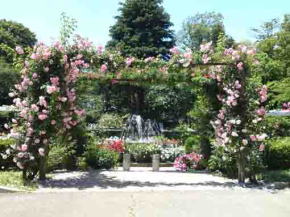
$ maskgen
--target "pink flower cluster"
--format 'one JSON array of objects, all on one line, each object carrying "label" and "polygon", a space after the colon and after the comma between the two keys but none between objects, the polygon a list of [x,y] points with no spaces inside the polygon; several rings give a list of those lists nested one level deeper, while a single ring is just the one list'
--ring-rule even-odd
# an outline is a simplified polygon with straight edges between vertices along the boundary
[{"label": "pink flower cluster", "polygon": [[36,60],[47,60],[51,57],[52,53],[50,48],[46,46],[42,43],[39,43],[34,49],[34,54],[33,52],[31,56],[30,57],[31,59]]},{"label": "pink flower cluster", "polygon": [[238,100],[240,96],[240,91],[239,91],[241,87],[240,83],[237,79],[234,84],[231,84],[227,86],[229,87],[224,87],[223,89],[226,95],[223,99],[221,95],[219,95],[219,99],[223,102],[230,107],[234,107],[238,105]]},{"label": "pink flower cluster", "polygon": [[180,54],[180,51],[176,46],[170,49],[170,53],[174,54],[172,55],[176,55]]},{"label": "pink flower cluster", "polygon": [[290,102],[286,102],[282,104],[282,109],[285,110],[290,110]]},{"label": "pink flower cluster", "polygon": [[84,38],[79,35],[76,35],[75,46],[76,46],[78,50],[82,51],[83,50],[88,50],[92,48],[93,43]]},{"label": "pink flower cluster", "polygon": [[[12,135],[20,137],[22,135],[24,136],[23,143],[16,146],[14,161],[20,169],[28,166],[29,162],[40,156],[46,155],[46,146],[49,142],[49,138],[59,131],[64,132],[78,124],[78,119],[84,115],[85,111],[77,108],[76,97],[76,93],[74,88],[74,84],[77,80],[80,70],[89,66],[83,59],[82,49],[87,49],[91,44],[82,39],[70,48],[74,50],[67,50],[59,43],[55,43],[51,48],[41,43],[36,45],[33,50],[30,60],[26,60],[23,65],[22,75],[20,83],[15,86],[15,90],[8,94],[11,97],[15,97],[13,101],[19,112],[18,117],[12,121],[12,129],[8,126]],[[53,64],[59,64],[58,67],[63,67],[63,70],[59,70],[49,73]],[[22,54],[23,52],[20,47],[16,47],[16,52]]]},{"label": "pink flower cluster", "polygon": [[199,163],[203,157],[203,156],[194,152],[191,152],[193,153],[183,155],[176,158],[174,162],[174,166],[177,170],[184,171],[188,171],[186,170],[193,168],[191,169],[196,169],[199,165]]},{"label": "pink flower cluster", "polygon": [[209,43],[201,44],[200,47],[200,51],[203,52],[208,52],[212,50],[212,42],[207,42]]},{"label": "pink flower cluster", "polygon": [[135,60],[135,58],[133,57],[130,57],[126,58],[125,62],[127,67],[129,67]]},{"label": "pink flower cluster", "polygon": [[267,97],[268,89],[266,85],[263,85],[261,89],[259,91],[259,97],[260,103],[263,103],[267,101],[268,95]]}]

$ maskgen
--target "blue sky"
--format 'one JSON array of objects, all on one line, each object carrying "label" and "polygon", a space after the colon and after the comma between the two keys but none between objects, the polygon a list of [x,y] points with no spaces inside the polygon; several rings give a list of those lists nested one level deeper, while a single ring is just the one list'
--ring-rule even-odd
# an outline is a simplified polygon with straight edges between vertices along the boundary
[{"label": "blue sky", "polygon": [[[93,41],[98,45],[104,45],[110,39],[108,34],[109,27],[115,23],[114,16],[118,15],[118,10],[120,0],[0,0],[0,19],[8,19],[22,23],[36,33],[38,39],[47,43],[58,37],[59,27],[59,21],[61,12],[65,12],[70,16],[78,20],[78,28],[77,32]],[[171,20],[174,24],[174,30],[180,30],[182,22],[186,17],[191,16],[198,12],[214,11],[222,13],[224,17],[224,21],[227,33],[231,35],[237,40],[253,39],[253,35],[250,30],[253,27],[257,27],[263,22],[276,17],[282,17],[286,13],[290,13],[290,0],[245,0],[241,1],[229,0],[164,0],[164,6],[166,10],[171,16]]]}]

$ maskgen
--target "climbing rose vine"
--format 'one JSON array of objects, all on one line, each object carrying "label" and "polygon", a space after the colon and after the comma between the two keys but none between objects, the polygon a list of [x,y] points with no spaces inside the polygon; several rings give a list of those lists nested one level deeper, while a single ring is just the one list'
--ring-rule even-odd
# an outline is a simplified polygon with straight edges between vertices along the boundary
[{"label": "climbing rose vine", "polygon": [[247,168],[249,173],[253,177],[257,169],[257,165],[252,165],[259,161],[260,156],[257,151],[263,151],[265,146],[265,140],[267,136],[263,131],[263,121],[266,114],[265,104],[267,99],[267,87],[260,85],[259,80],[256,79],[253,69],[258,63],[255,58],[255,50],[242,45],[235,49],[226,49],[223,54],[224,58],[232,60],[232,65],[226,67],[222,70],[216,70],[214,77],[217,81],[219,92],[217,96],[222,106],[216,118],[212,123],[215,130],[216,140],[215,145],[219,146],[223,146],[225,151],[232,154],[236,157],[238,165],[239,182],[245,182],[246,170]]},{"label": "climbing rose vine", "polygon": [[[15,85],[15,90],[8,95],[15,98],[13,101],[19,113],[17,118],[13,119],[10,134],[13,137],[19,138],[19,143],[14,149],[14,161],[20,169],[26,169],[33,166],[40,167],[41,161],[48,153],[51,139],[56,136],[63,136],[70,139],[70,130],[78,124],[85,111],[78,107],[75,85],[81,69],[88,68],[89,64],[84,61],[82,52],[90,45],[85,44],[83,40],[79,40],[72,46],[66,50],[59,42],[49,47],[41,43],[37,44],[33,49],[29,56],[22,59],[21,82]],[[20,59],[24,52],[18,46],[16,49]]]},{"label": "climbing rose vine", "polygon": [[[216,139],[216,145],[221,146],[240,157],[240,162],[244,162],[256,149],[263,150],[263,142],[267,136],[262,130],[262,122],[266,112],[264,104],[267,98],[267,88],[256,81],[252,70],[257,62],[254,49],[240,46],[236,49],[224,49],[220,47],[213,49],[211,43],[203,44],[199,52],[193,53],[189,50],[182,52],[176,47],[171,49],[171,59],[165,60],[160,57],[149,57],[145,59],[138,59],[131,57],[122,57],[119,51],[104,51],[102,47],[94,47],[91,42],[77,36],[72,45],[65,46],[58,42],[49,47],[39,42],[31,51],[24,50],[20,47],[16,47],[17,57],[17,64],[21,71],[21,81],[9,95],[14,98],[14,103],[19,112],[17,118],[12,120],[10,127],[10,136],[19,138],[19,143],[11,152],[14,156],[14,160],[18,167],[25,171],[35,167],[35,174],[39,169],[44,173],[45,158],[49,152],[49,145],[53,138],[61,137],[71,140],[70,132],[82,119],[85,111],[78,106],[76,85],[79,79],[97,79],[101,81],[109,81],[113,84],[123,81],[131,81],[164,82],[168,83],[185,82],[197,85],[204,83],[208,80],[216,82],[219,89],[218,99],[221,101],[222,107],[216,119],[212,123],[215,129]],[[184,158],[194,159],[189,156]]]}]

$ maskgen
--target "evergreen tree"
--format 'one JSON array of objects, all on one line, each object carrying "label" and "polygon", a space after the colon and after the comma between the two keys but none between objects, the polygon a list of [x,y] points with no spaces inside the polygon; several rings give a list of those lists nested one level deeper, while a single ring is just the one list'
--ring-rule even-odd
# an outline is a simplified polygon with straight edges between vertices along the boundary
[{"label": "evergreen tree", "polygon": [[110,29],[110,35],[113,39],[107,43],[107,48],[117,48],[126,56],[134,56],[140,58],[145,58],[145,57],[161,55],[165,56],[169,54],[169,49],[173,47],[175,43],[173,30],[171,30],[172,25],[169,14],[165,12],[165,11],[161,4],[163,0],[127,0],[123,3],[120,3],[120,15],[116,16],[117,22]]}]

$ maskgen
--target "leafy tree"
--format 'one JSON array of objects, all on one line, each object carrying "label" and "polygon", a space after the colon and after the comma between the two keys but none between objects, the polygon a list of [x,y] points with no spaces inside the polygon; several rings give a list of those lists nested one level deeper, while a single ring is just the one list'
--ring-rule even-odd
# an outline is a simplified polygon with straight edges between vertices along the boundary
[{"label": "leafy tree", "polygon": [[271,81],[280,80],[290,76],[290,15],[285,15],[283,22],[279,24],[278,31],[275,33],[269,33],[270,31],[262,30],[271,22],[267,22],[261,26],[261,30],[256,31],[263,32],[269,32],[263,36],[266,37],[259,42],[257,46],[260,53],[260,57],[261,65],[260,63],[262,78],[263,78],[263,82],[267,82]]},{"label": "leafy tree", "polygon": [[185,48],[189,48],[194,51],[199,50],[201,43],[212,41],[214,46],[217,44],[218,39],[221,34],[225,35],[227,39],[226,42],[226,47],[232,46],[234,42],[232,38],[226,35],[223,22],[223,18],[222,14],[214,12],[208,12],[204,13],[198,13],[194,16],[188,17],[184,22],[181,30],[178,35],[178,43],[181,47]]},{"label": "leafy tree", "polygon": [[261,28],[252,28],[252,31],[256,34],[256,38],[259,40],[263,40],[272,37],[278,30],[279,32],[280,24],[279,19],[275,18],[267,22],[265,22],[259,27]]},{"label": "leafy tree", "polygon": [[170,121],[172,125],[176,125],[180,121],[186,119],[186,115],[192,107],[195,101],[195,95],[191,87],[182,85],[176,86],[157,85],[153,85],[146,89],[144,100],[145,108],[144,114],[148,117],[162,122],[168,125]]},{"label": "leafy tree", "polygon": [[289,87],[290,67],[290,14],[286,14],[283,19],[282,23],[278,23],[278,19],[273,19],[272,21],[264,23],[261,27],[257,32],[264,33],[257,37],[258,40],[261,39],[257,45],[259,53],[259,59],[260,63],[258,68],[258,72],[260,73],[264,83],[267,83],[270,87],[270,103],[271,108],[280,107],[283,102],[290,101]]},{"label": "leafy tree", "polygon": [[19,74],[12,68],[10,64],[6,63],[3,59],[0,59],[0,105],[5,105],[12,104],[12,100],[11,99],[8,95],[9,91],[13,88],[13,85],[17,82],[19,78]]},{"label": "leafy tree", "polygon": [[3,48],[3,46],[6,46],[14,50],[17,45],[24,47],[31,47],[37,42],[36,37],[34,33],[33,33],[26,27],[23,24],[11,21],[8,21],[4,19],[0,19],[0,55],[6,57],[7,61],[12,62],[12,58],[8,55],[8,58],[6,52]]},{"label": "leafy tree", "polygon": [[127,0],[123,3],[120,3],[120,15],[116,16],[117,22],[110,29],[110,33],[112,40],[108,42],[107,47],[110,48],[118,48],[126,56],[133,56],[141,58],[160,55],[166,56],[170,52],[168,51],[175,43],[173,30],[171,30],[172,25],[169,14],[165,12],[164,8],[161,5],[163,1],[161,0]]}]

